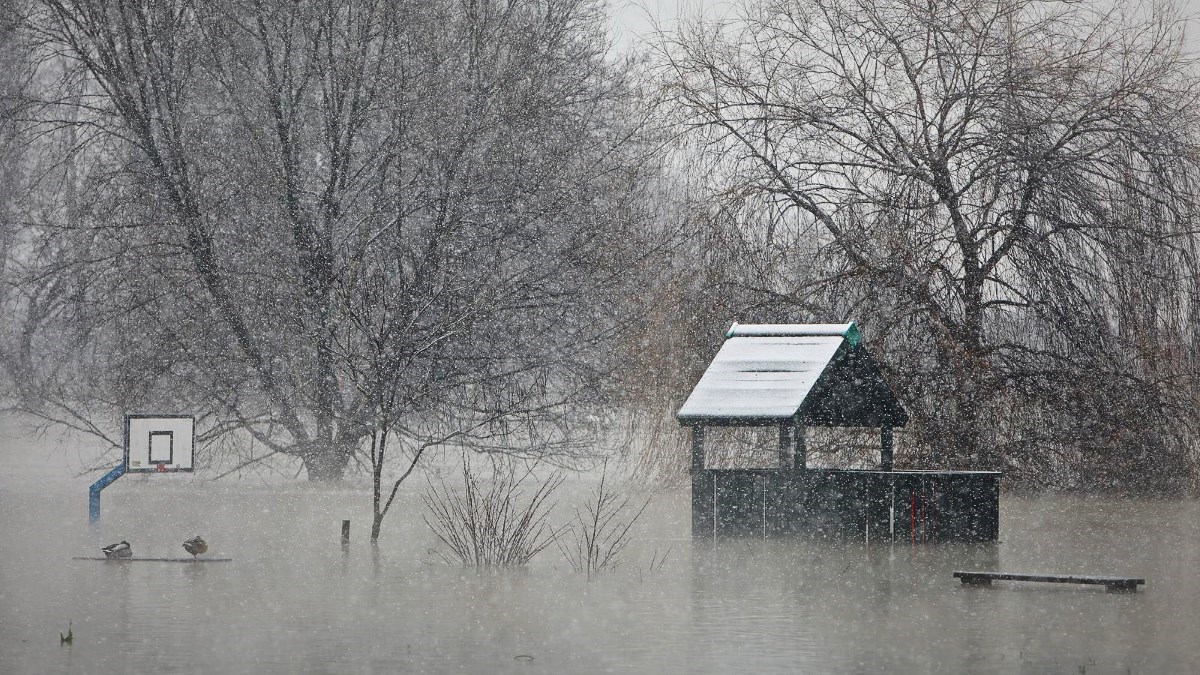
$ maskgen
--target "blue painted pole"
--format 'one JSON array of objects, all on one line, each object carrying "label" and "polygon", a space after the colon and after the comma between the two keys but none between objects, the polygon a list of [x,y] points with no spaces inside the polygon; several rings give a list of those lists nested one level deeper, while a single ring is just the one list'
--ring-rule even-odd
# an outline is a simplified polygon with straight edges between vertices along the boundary
[{"label": "blue painted pole", "polygon": [[99,520],[100,514],[100,496],[102,490],[124,474],[126,471],[125,463],[120,463],[90,486],[89,491],[89,523],[95,523]]}]

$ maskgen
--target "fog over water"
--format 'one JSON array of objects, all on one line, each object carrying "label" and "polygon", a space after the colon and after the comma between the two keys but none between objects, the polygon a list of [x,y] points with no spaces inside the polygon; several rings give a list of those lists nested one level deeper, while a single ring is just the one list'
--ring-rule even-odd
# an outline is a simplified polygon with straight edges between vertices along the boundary
[{"label": "fog over water", "polygon": [[[0,672],[14,672],[755,672],[1189,672],[1200,662],[1197,573],[1200,568],[1200,504],[1194,501],[1123,501],[1076,497],[1002,498],[1001,544],[924,546],[796,541],[733,540],[694,545],[689,536],[687,491],[654,496],[622,568],[589,582],[551,547],[525,568],[480,573],[448,566],[432,552],[436,542],[423,521],[416,481],[387,522],[377,556],[367,542],[369,491],[356,487],[204,480],[201,476],[126,476],[105,491],[102,525],[90,532],[86,520],[86,488],[92,479],[42,464],[46,449],[9,437],[0,454]],[[1111,594],[1098,587],[998,584],[992,588],[964,588],[950,575],[954,569],[983,569],[1141,575],[1148,581],[1136,594]],[[233,563],[200,564],[75,562],[71,557],[97,555],[99,546],[127,538],[138,556],[183,557],[181,542],[199,533],[211,543],[207,557],[232,557]],[[564,520],[591,485],[577,479],[560,492],[558,520]],[[337,539],[342,518],[355,522],[350,552],[344,556]],[[72,626],[74,644],[60,647],[59,632]],[[651,572],[650,560],[670,550],[665,566]]]}]

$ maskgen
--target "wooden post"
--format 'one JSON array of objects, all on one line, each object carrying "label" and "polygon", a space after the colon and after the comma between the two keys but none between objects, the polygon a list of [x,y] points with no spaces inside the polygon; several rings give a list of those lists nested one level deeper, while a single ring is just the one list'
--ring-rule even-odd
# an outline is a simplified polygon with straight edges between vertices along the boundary
[{"label": "wooden post", "polygon": [[715,472],[705,471],[705,461],[704,442],[705,428],[701,423],[691,426],[692,434],[691,490],[692,512],[692,534],[696,537],[713,537],[715,531],[716,495]]},{"label": "wooden post", "polygon": [[692,462],[691,467],[692,471],[702,471],[705,466],[705,455],[704,446],[705,428],[702,424],[692,425]]},{"label": "wooden post", "polygon": [[786,470],[792,467],[793,461],[793,443],[791,434],[792,430],[792,425],[787,421],[781,421],[779,424],[779,470]]},{"label": "wooden post", "polygon": [[341,544],[343,551],[348,550],[350,539],[350,520],[342,520],[341,539]]},{"label": "wooden post", "polygon": [[806,426],[801,424],[798,419],[795,426],[794,435],[793,468],[800,470],[806,470],[806,457],[807,453],[806,438]]},{"label": "wooden post", "polygon": [[893,471],[893,428],[885,426],[881,428],[881,442],[880,469],[884,471]]}]

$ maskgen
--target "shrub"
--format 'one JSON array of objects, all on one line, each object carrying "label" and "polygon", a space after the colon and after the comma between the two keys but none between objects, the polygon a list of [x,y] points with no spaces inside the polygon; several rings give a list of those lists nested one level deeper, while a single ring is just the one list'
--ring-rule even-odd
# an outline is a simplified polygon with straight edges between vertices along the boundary
[{"label": "shrub", "polygon": [[422,497],[433,518],[422,516],[447,550],[436,552],[446,562],[470,567],[515,566],[524,565],[553,542],[558,532],[548,524],[549,513],[553,506],[549,501],[563,480],[559,473],[536,485],[531,496],[525,500],[526,485],[532,474],[532,469],[519,474],[516,466],[511,462],[502,468],[497,467],[487,486],[464,457],[463,468],[464,487],[461,492],[451,490],[441,478],[435,486],[431,480],[427,493]]}]

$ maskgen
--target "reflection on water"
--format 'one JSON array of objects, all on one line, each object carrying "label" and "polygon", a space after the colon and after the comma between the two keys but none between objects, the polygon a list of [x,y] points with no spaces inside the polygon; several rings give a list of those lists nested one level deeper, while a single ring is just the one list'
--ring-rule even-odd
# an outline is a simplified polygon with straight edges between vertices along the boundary
[{"label": "reflection on water", "polygon": [[[144,672],[158,669],[209,672],[369,672],[373,671],[578,672],[615,671],[716,672],[792,671],[839,672],[1182,672],[1194,667],[1200,655],[1194,618],[1200,611],[1200,506],[1195,502],[1133,502],[1067,497],[1003,500],[1001,544],[920,546],[747,539],[691,544],[686,494],[658,496],[647,511],[624,567],[589,583],[549,549],[527,569],[483,572],[446,567],[430,551],[435,541],[420,520],[420,502],[411,493],[391,514],[378,552],[367,546],[369,495],[353,488],[298,485],[275,489],[181,477],[120,481],[105,493],[103,524],[94,532],[86,526],[86,479],[31,480],[0,474],[0,672]],[[1102,589],[1044,584],[964,588],[950,575],[955,568],[1142,575],[1148,582],[1137,594],[1107,594]],[[138,556],[183,556],[182,541],[199,534],[210,543],[209,556],[235,558],[233,563],[200,564],[72,562],[71,556],[96,554],[100,545],[128,538]],[[340,523],[346,517],[355,523],[349,555],[340,552]],[[57,633],[73,624],[74,645],[60,648]],[[650,560],[671,551],[661,571],[650,571]],[[559,503],[570,505],[575,495],[564,492]]]}]

